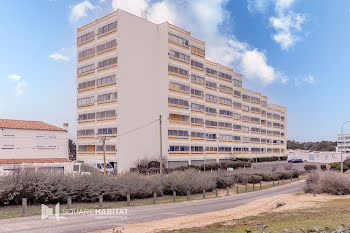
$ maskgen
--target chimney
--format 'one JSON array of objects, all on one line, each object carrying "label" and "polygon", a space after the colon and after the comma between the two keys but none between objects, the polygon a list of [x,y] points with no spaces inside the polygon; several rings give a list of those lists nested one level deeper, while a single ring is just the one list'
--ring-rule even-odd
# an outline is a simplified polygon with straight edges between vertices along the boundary
[{"label": "chimney", "polygon": [[67,123],[63,123],[63,129],[64,129],[68,131],[69,124]]},{"label": "chimney", "polygon": [[147,10],[142,10],[141,13],[141,17],[146,20],[147,20]]}]

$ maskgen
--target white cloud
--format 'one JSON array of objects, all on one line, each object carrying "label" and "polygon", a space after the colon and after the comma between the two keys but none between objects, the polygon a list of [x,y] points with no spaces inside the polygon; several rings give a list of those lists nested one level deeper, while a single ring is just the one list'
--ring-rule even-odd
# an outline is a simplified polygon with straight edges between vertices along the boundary
[{"label": "white cloud", "polygon": [[49,56],[49,57],[56,61],[69,61],[70,59],[69,57],[64,55],[60,53],[54,53],[50,55]]},{"label": "white cloud", "polygon": [[124,10],[128,12],[136,15],[139,16],[141,15],[141,11],[143,11],[147,9],[148,8],[149,0],[112,0],[112,6],[114,10],[119,9],[117,8]]},{"label": "white cloud", "polygon": [[296,0],[248,0],[248,9],[252,14],[256,11],[265,14],[268,8],[274,5],[274,10],[275,16],[269,17],[269,22],[276,32],[272,35],[272,39],[280,45],[283,50],[287,50],[293,47],[297,42],[301,40],[302,28],[307,19],[306,14],[296,13],[291,9]]},{"label": "white cloud", "polygon": [[95,9],[95,6],[90,3],[90,1],[86,0],[73,6],[72,7],[71,16],[70,14],[70,19],[72,22],[76,22],[80,19],[87,16],[87,12]]},{"label": "white cloud", "polygon": [[14,87],[16,95],[19,96],[23,94],[24,92],[24,87],[28,86],[27,85],[27,83],[23,80],[21,76],[17,74],[10,74],[8,77],[14,82],[16,83]]},{"label": "white cloud", "polygon": [[307,84],[309,85],[313,85],[315,83],[315,79],[313,75],[306,75],[308,76],[298,77],[294,79],[295,86],[299,87],[300,86]]}]

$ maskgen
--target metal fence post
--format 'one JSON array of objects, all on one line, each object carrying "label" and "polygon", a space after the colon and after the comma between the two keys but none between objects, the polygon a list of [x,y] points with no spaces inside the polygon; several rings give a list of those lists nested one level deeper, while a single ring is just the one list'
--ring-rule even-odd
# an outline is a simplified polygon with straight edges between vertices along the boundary
[{"label": "metal fence post", "polygon": [[130,198],[130,194],[127,194],[127,206],[130,206],[131,202]]},{"label": "metal fence post", "polygon": [[190,200],[190,191],[187,191],[187,200]]},{"label": "metal fence post", "polygon": [[67,208],[70,209],[72,208],[72,197],[69,196],[67,199]]},{"label": "metal fence post", "polygon": [[173,190],[173,202],[176,202],[176,192],[177,191]]},{"label": "metal fence post", "polygon": [[27,198],[22,198],[22,216],[26,216],[27,212]]},{"label": "metal fence post", "polygon": [[157,194],[155,191],[153,194],[153,204],[156,204],[156,200]]}]

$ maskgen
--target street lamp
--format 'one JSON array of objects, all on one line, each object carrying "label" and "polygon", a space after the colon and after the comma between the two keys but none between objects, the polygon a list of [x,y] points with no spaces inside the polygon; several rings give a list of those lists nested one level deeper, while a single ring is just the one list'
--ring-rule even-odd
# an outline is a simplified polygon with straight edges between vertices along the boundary
[{"label": "street lamp", "polygon": [[[341,173],[343,173],[343,141],[340,143],[342,144],[341,147]],[[347,121],[342,124],[341,133],[341,139],[344,140],[343,133],[343,129],[344,125],[350,122],[350,121]]]}]

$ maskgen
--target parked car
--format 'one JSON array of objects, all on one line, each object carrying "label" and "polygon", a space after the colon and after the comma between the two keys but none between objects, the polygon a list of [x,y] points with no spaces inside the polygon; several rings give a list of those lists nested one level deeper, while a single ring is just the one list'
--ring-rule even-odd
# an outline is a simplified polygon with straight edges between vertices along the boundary
[{"label": "parked car", "polygon": [[[88,161],[84,162],[84,163],[97,169],[101,172],[103,173],[104,171],[104,163],[103,161],[95,160],[91,160],[93,161]],[[108,162],[106,162],[106,170],[107,174],[113,174],[114,172],[113,166]]]},{"label": "parked car", "polygon": [[303,160],[301,159],[292,159],[287,161],[289,162],[287,163],[303,163]]}]

